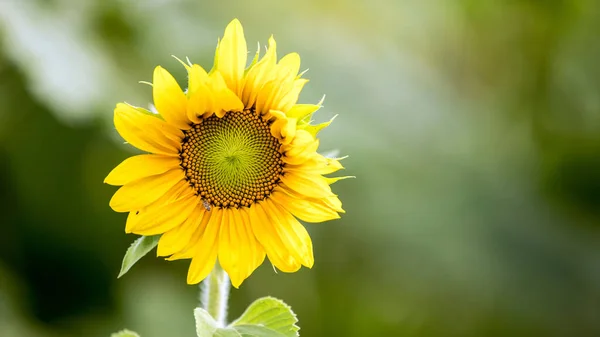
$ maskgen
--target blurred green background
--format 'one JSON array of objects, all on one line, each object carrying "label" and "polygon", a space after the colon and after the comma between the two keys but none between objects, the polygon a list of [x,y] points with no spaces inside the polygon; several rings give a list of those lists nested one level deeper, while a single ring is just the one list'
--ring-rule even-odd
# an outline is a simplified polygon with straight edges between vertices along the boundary
[{"label": "blurred green background", "polygon": [[340,114],[333,125],[321,134],[323,151],[336,150],[351,157],[344,161],[347,174],[359,177],[334,185],[347,211],[341,220],[307,227],[314,241],[315,268],[293,274],[275,273],[267,262],[232,295],[230,317],[237,317],[254,298],[270,295],[284,299],[299,314],[302,336],[473,336],[551,336],[577,337],[600,336],[600,2],[595,0],[497,1],[477,0],[271,1],[97,0],[1,0],[0,9],[0,337],[105,336],[126,326],[146,337],[194,336],[192,309],[197,305],[197,287],[184,284],[188,261],[166,262],[149,254],[122,279],[116,280],[123,253],[135,237],[124,233],[125,215],[112,212],[107,204],[115,188],[101,183],[112,167],[131,154],[112,126],[112,109],[120,100],[147,107],[152,91],[138,80],[150,81],[153,68],[161,63],[184,84],[185,70],[169,55],[186,56],[210,69],[216,41],[232,17],[241,19],[251,51],[275,34],[280,54],[299,51],[310,80],[300,100],[311,104],[328,94],[318,121]]}]

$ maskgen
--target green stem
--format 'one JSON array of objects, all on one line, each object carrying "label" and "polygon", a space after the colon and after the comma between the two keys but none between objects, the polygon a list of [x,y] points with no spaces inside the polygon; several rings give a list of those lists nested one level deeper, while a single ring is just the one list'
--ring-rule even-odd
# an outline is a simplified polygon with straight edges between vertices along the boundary
[{"label": "green stem", "polygon": [[230,288],[230,281],[227,274],[218,263],[216,263],[214,269],[206,279],[201,283],[201,305],[216,321],[219,327],[225,327],[226,325],[228,300]]}]

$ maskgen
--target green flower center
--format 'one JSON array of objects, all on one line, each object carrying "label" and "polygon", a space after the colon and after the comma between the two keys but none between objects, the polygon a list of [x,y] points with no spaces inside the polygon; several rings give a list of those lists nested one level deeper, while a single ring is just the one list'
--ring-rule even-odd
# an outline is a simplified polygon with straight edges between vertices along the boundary
[{"label": "green flower center", "polygon": [[182,142],[182,149],[180,154],[181,166],[185,170],[186,179],[202,198],[206,207],[215,206],[223,208],[249,206],[254,203],[267,198],[279,183],[283,168],[282,155],[280,151],[281,145],[278,139],[272,136],[270,130],[270,122],[264,120],[262,116],[252,110],[246,110],[242,112],[227,112],[224,117],[220,118],[214,115],[201,121],[190,129],[184,132],[185,137]]}]

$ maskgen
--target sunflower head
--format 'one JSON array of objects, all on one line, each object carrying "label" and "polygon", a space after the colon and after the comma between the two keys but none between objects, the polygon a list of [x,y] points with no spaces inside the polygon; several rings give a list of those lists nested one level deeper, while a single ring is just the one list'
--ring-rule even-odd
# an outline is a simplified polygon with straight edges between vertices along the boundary
[{"label": "sunflower head", "polygon": [[128,158],[111,171],[104,182],[119,187],[109,204],[116,212],[127,212],[126,232],[142,235],[161,235],[158,245],[158,254],[170,260],[191,259],[187,281],[191,284],[198,283],[208,275],[217,261],[230,276],[232,284],[237,287],[268,257],[273,265],[283,272],[295,272],[303,265],[310,268],[314,262],[311,239],[298,219],[308,222],[321,222],[338,218],[343,211],[340,201],[329,186],[343,177],[326,177],[342,168],[339,159],[325,157],[317,152],[319,144],[316,134],[332,122],[313,125],[311,117],[322,104],[297,104],[298,97],[307,80],[299,75],[300,57],[295,52],[278,59],[275,40],[271,37],[265,54],[260,58],[259,51],[247,67],[247,49],[242,27],[238,20],[233,20],[226,28],[224,37],[218,42],[213,69],[208,73],[200,65],[181,62],[188,72],[187,91],[183,91],[171,74],[159,66],[154,71],[152,87],[154,102],[158,115],[144,109],[121,103],[114,110],[114,125],[126,142],[147,153]]}]

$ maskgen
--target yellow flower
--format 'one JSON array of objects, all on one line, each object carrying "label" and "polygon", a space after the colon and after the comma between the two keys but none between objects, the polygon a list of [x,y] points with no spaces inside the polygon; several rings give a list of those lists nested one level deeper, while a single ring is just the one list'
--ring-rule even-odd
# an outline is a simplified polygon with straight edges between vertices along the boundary
[{"label": "yellow flower", "polygon": [[188,284],[200,283],[210,272],[218,260],[236,288],[263,262],[266,255],[277,268],[284,272],[296,272],[302,265],[311,268],[314,261],[311,240],[305,228],[297,219],[307,222],[320,222],[337,218],[344,212],[336,195],[331,192],[330,184],[342,178],[323,177],[342,168],[339,160],[325,157],[316,152],[319,145],[316,133],[332,121],[311,126],[311,116],[322,105],[296,104],[300,92],[307,81],[298,74],[301,59],[297,53],[289,54],[277,61],[275,40],[271,38],[265,55],[259,60],[258,52],[247,68],[247,49],[242,27],[238,20],[232,20],[217,46],[213,70],[208,73],[199,65],[182,63],[188,71],[188,89],[184,92],[170,73],[159,66],[153,71],[153,101],[159,114],[153,114],[143,109],[120,103],[114,111],[114,123],[117,130],[128,143],[147,153],[130,157],[117,166],[105,179],[105,183],[120,186],[109,203],[115,212],[129,212],[125,232],[143,235],[161,235],[157,254],[171,260],[192,258],[187,279]]}]

